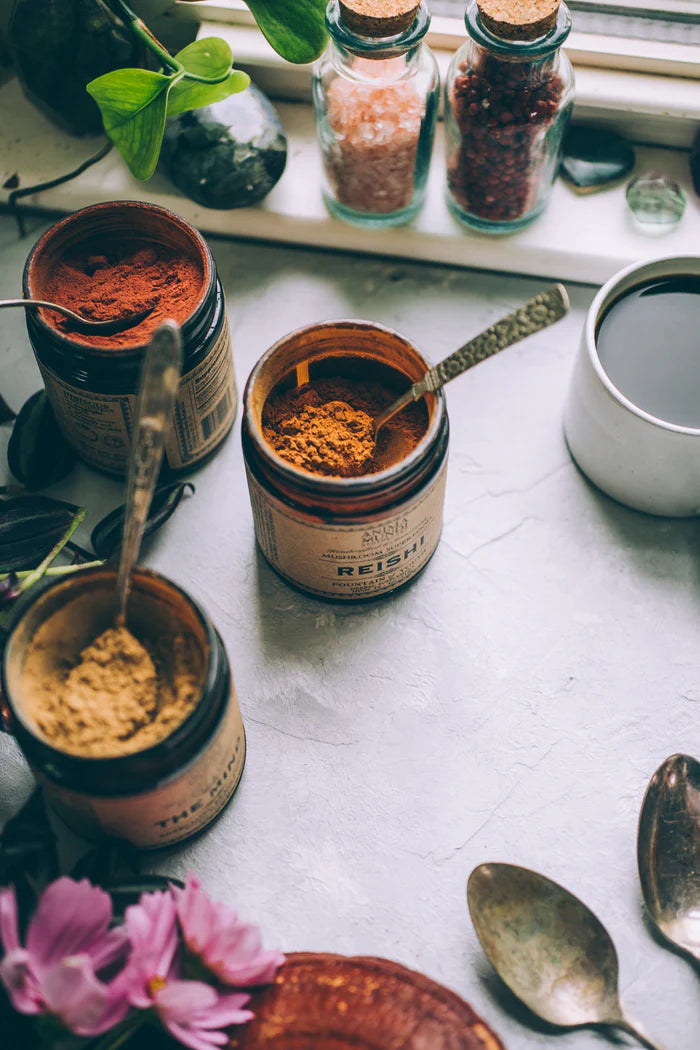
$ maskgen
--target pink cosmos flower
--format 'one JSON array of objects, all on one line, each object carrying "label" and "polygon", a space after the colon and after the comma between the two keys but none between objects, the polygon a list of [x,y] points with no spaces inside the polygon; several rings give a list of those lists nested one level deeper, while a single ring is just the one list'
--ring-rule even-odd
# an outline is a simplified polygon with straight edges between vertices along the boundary
[{"label": "pink cosmos flower", "polygon": [[272,980],[277,970],[284,963],[284,956],[280,951],[263,949],[259,929],[254,925],[240,921],[236,913],[224,904],[212,901],[202,889],[198,879],[193,873],[188,873],[185,889],[172,888],[184,941],[190,953],[198,957],[202,964],[224,984],[240,987],[264,984]]},{"label": "pink cosmos flower", "polygon": [[105,984],[98,976],[125,959],[127,948],[125,932],[121,929],[108,930],[112,915],[112,903],[108,894],[84,879],[78,882],[63,876],[51,884],[42,894],[27,930],[26,947],[21,946],[19,940],[16,896],[13,888],[0,889],[0,937],[5,953],[0,964],[0,978],[7,989],[14,1008],[24,1014],[50,1013],[68,1029],[79,1035],[96,1035],[104,1032],[124,1018],[129,1005],[115,980]]},{"label": "pink cosmos flower", "polygon": [[130,960],[120,979],[129,1001],[135,1008],[155,1010],[164,1027],[181,1043],[193,1050],[206,1050],[227,1044],[228,1038],[221,1029],[250,1020],[255,1015],[243,1008],[250,998],[246,993],[221,994],[204,982],[180,979],[180,961],[178,955],[178,933],[174,898],[169,893],[157,892],[142,895],[139,904],[126,909],[125,922],[132,949]]}]

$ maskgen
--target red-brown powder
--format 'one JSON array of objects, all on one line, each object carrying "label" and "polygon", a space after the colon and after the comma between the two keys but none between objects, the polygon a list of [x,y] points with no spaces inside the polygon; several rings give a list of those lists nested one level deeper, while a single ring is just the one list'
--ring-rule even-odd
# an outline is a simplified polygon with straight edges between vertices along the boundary
[{"label": "red-brown powder", "polygon": [[[80,252],[63,258],[47,277],[40,297],[69,307],[85,317],[98,320],[122,317],[129,313],[153,306],[152,312],[139,324],[123,332],[109,336],[80,333],[75,336],[78,341],[93,345],[117,348],[142,344],[147,341],[157,326],[167,318],[181,323],[191,314],[201,295],[203,280],[202,266],[194,259],[157,244],[130,241],[126,242],[111,241],[106,244],[97,242],[82,247]],[[46,311],[45,315],[51,324],[66,334],[71,334],[71,322],[57,314]]]}]

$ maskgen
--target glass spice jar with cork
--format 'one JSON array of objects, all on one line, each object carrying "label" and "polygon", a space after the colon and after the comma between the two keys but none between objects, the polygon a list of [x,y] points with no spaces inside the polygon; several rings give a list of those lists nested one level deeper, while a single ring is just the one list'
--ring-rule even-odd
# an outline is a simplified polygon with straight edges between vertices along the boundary
[{"label": "glass spice jar with cork", "polygon": [[469,38],[452,60],[445,85],[445,119],[447,152],[448,206],[455,217],[468,226],[485,232],[512,233],[536,220],[546,206],[559,165],[562,139],[573,106],[574,82],[570,61],[560,49],[571,29],[570,12],[561,0],[524,0],[516,5],[502,0],[473,0],[464,16]]},{"label": "glass spice jar with cork", "polygon": [[325,16],[330,36],[329,46],[315,66],[313,81],[314,110],[325,172],[324,198],[330,213],[351,222],[372,226],[388,226],[409,222],[418,212],[423,203],[432,150],[439,99],[440,81],[436,61],[423,40],[431,20],[424,0],[330,0]]}]

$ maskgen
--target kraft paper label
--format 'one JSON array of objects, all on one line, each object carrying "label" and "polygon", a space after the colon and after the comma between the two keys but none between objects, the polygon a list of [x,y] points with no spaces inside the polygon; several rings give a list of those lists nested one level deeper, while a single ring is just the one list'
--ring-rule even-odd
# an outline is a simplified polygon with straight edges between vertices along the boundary
[{"label": "kraft paper label", "polygon": [[[225,315],[219,336],[202,362],[183,376],[179,384],[171,431],[166,442],[165,453],[169,466],[176,470],[192,465],[213,449],[231,426],[235,417],[237,395],[227,319]],[[68,384],[40,362],[39,366],[53,411],[64,434],[79,456],[89,464],[112,473],[125,473],[127,464],[129,444],[136,408],[136,394],[111,395],[91,392]]]},{"label": "kraft paper label", "polygon": [[40,776],[49,803],[69,827],[88,838],[100,833],[126,839],[139,849],[157,848],[174,844],[205,828],[220,812],[233,795],[243,772],[246,748],[244,728],[233,684],[227,711],[216,737],[191,766],[167,783],[149,792],[134,796],[101,798],[67,790]]},{"label": "kraft paper label", "polygon": [[265,556],[277,571],[291,582],[318,596],[346,600],[377,596],[393,590],[409,580],[420,571],[435,551],[441,533],[447,464],[447,459],[427,488],[402,504],[357,525],[337,526],[308,521],[262,487],[248,470],[247,474],[257,540]]}]

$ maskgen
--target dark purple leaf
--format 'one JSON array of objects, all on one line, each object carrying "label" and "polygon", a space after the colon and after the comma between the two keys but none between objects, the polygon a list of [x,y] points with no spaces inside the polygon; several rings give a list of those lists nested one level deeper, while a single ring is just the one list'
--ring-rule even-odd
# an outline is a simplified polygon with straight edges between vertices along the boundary
[{"label": "dark purple leaf", "polygon": [[16,418],[16,414],[10,407],[0,394],[0,425],[4,424],[13,420]]},{"label": "dark purple leaf", "polygon": [[10,572],[6,577],[0,579],[0,606],[13,600],[20,594],[20,581],[14,572]]},{"label": "dark purple leaf", "polygon": [[[190,491],[194,494],[195,488],[190,482],[162,485],[155,491],[143,533],[144,537],[151,534],[161,527],[173,514],[185,492]],[[111,512],[96,525],[91,536],[92,545],[98,557],[105,559],[112,557],[120,548],[123,533],[125,510],[123,505]]]},{"label": "dark purple leaf", "polygon": [[70,472],[75,462],[75,455],[58,427],[45,391],[41,390],[32,396],[21,409],[15,421],[8,446],[8,464],[13,475],[31,491],[40,489],[60,480]]},{"label": "dark purple leaf", "polygon": [[47,884],[58,876],[59,872],[55,837],[48,821],[42,791],[38,787],[21,810],[7,822],[0,836],[0,886],[13,884],[17,895],[22,925],[25,925],[37,897]]}]

